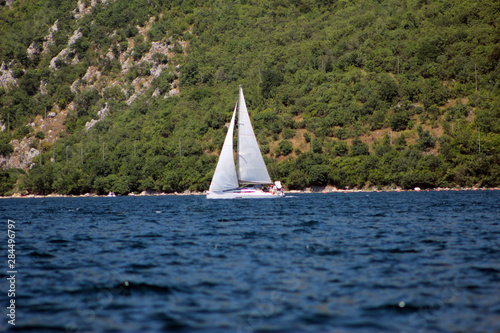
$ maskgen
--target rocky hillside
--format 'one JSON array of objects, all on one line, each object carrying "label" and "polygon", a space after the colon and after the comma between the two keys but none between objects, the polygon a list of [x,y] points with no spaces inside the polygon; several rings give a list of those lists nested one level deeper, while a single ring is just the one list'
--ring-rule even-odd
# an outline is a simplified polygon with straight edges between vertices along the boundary
[{"label": "rocky hillside", "polygon": [[20,0],[0,2],[0,134],[1,194],[17,192],[69,194],[148,191],[170,192],[207,190],[239,87],[242,83],[255,130],[272,177],[281,180],[290,190],[313,186],[394,188],[474,186],[498,186],[500,182],[500,61],[499,4],[491,1],[405,1],[401,0],[344,2],[304,0],[247,1],[225,3],[220,1],[176,2],[157,0],[81,0],[77,1]]},{"label": "rocky hillside", "polygon": [[[83,26],[82,19],[91,13],[97,4],[105,5],[108,1],[80,1],[72,12],[72,18],[77,29],[67,35],[67,43],[54,57],[50,48],[56,44],[54,35],[60,31],[59,18],[48,28],[47,33],[41,40],[34,40],[26,50],[27,59],[33,60],[37,57],[47,57],[48,68],[38,68],[39,71],[49,72],[51,76],[57,75],[63,67],[82,65],[87,68],[85,73],[69,84],[71,93],[75,96],[72,102],[56,100],[50,105],[45,105],[44,113],[40,115],[33,114],[34,120],[19,124],[21,129],[28,128],[30,133],[37,133],[37,135],[18,136],[10,141],[13,151],[9,156],[0,156],[0,166],[4,168],[17,168],[29,170],[32,165],[39,162],[42,147],[50,147],[61,135],[65,135],[68,114],[75,113],[75,98],[87,91],[94,91],[102,97],[109,91],[117,91],[121,93],[127,105],[133,103],[138,97],[146,94],[154,79],[159,77],[165,71],[178,77],[179,69],[175,59],[177,54],[184,54],[188,41],[177,39],[166,34],[157,41],[148,43],[148,34],[157,18],[151,17],[141,25],[133,26],[137,31],[135,36],[126,38],[120,43],[121,49],[110,46],[106,52],[101,52],[96,59],[97,63],[115,63],[118,71],[103,73],[103,67],[96,64],[90,66],[79,59],[82,55],[77,43],[81,41]],[[2,62],[0,73],[0,86],[5,91],[14,90],[19,87],[19,74],[13,74],[17,70],[26,73],[27,68],[19,68],[17,60],[13,59],[9,63]],[[179,94],[178,79],[174,78],[167,89],[156,88],[149,96],[157,98],[168,98]],[[97,116],[85,122],[84,130],[88,131],[110,113],[110,107],[107,102],[104,107],[97,111]],[[42,78],[34,95],[47,96],[47,80]],[[149,48],[137,56],[137,41],[145,41]],[[0,121],[0,127],[4,132],[10,124]],[[113,31],[106,36],[112,39],[118,32]],[[7,1],[4,6],[12,7],[15,1]],[[157,17],[161,20],[163,16],[160,12]],[[49,153],[47,160],[52,158]]]}]

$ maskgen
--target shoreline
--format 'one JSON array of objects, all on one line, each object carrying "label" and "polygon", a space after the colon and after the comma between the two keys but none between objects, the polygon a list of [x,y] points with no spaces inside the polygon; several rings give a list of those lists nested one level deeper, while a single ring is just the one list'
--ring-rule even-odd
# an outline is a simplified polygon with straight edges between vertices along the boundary
[{"label": "shoreline", "polygon": [[[500,190],[500,187],[457,187],[451,188],[447,187],[443,188],[421,189],[417,187],[413,189],[403,189],[399,188],[387,189],[378,189],[374,188],[366,189],[359,189],[355,188],[351,189],[340,189],[326,186],[328,187],[323,187],[307,188],[303,190],[291,190],[285,191],[285,195],[302,194],[318,194],[341,193],[369,193],[392,192],[429,192],[452,191],[487,191]],[[54,193],[46,195],[30,194],[23,195],[19,193],[15,193],[9,196],[0,196],[0,199],[35,198],[90,198],[88,197],[100,198],[111,197],[108,195],[100,195],[92,193],[88,193],[80,195],[67,195]],[[185,196],[194,195],[198,196],[202,195],[206,195],[206,192],[201,192],[187,191],[179,193],[151,192],[143,191],[142,193],[136,193],[132,192],[126,195],[116,195],[116,197],[136,197],[159,196]]]}]

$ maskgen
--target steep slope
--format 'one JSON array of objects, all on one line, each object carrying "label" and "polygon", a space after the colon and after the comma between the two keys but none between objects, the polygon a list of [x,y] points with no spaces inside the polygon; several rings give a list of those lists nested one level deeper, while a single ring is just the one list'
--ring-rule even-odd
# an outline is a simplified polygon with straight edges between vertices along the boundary
[{"label": "steep slope", "polygon": [[499,5],[488,1],[468,2],[360,1],[356,3],[320,1],[290,1],[226,3],[215,1],[194,4],[157,1],[91,1],[65,2],[64,6],[41,0],[33,2],[19,0],[2,8],[0,24],[2,45],[0,83],[1,120],[5,127],[1,143],[4,167],[32,169],[20,184],[20,190],[42,193],[127,192],[149,190],[169,192],[207,189],[239,85],[243,83],[254,124],[273,177],[283,180],[289,188],[331,185],[339,187],[385,186],[389,187],[490,186],[499,185],[500,115],[499,111],[500,43],[498,21]]},{"label": "steep slope", "polygon": [[[40,43],[34,40],[26,51],[27,58],[33,61],[37,57],[45,56],[49,64],[48,69],[38,65],[37,71],[45,71],[44,75],[39,75],[40,85],[36,92],[32,92],[35,102],[45,103],[43,115],[35,116],[40,112],[40,108],[33,110],[19,120],[7,113],[7,124],[2,123],[4,130],[9,126],[21,123],[23,119],[35,117],[33,121],[20,126],[14,139],[10,143],[13,147],[13,151],[8,158],[4,158],[0,162],[4,167],[27,169],[40,160],[40,151],[49,147],[66,131],[66,125],[75,126],[72,122],[75,112],[82,124],[82,113],[88,113],[84,128],[86,132],[109,114],[110,108],[107,102],[100,111],[91,105],[86,105],[85,95],[94,93],[106,98],[110,95],[120,95],[128,105],[147,91],[154,79],[159,77],[164,70],[175,73],[175,64],[171,62],[175,57],[173,37],[164,36],[160,40],[142,45],[138,56],[138,42],[145,42],[155,20],[153,16],[142,26],[131,26],[133,37],[122,38],[120,51],[110,46],[108,52],[100,54],[96,60],[101,63],[92,65],[92,61],[81,61],[82,56],[86,56],[85,49],[93,48],[90,44],[82,46],[85,42],[82,30],[89,29],[81,21],[86,16],[91,14],[93,9],[100,3],[93,1],[86,6],[82,1],[78,1],[77,8],[72,11],[72,21],[75,21],[77,29],[72,32],[63,48],[53,57],[48,60],[52,53],[49,48],[55,45],[54,35],[60,31],[59,18],[48,30],[47,35],[42,38]],[[15,91],[23,77],[29,73],[30,68],[24,68],[14,59],[7,65],[3,61],[1,83],[5,91]],[[153,94],[154,97],[170,97],[179,94],[178,80],[173,78],[169,91],[161,91],[157,88]],[[79,67],[80,75],[70,84],[64,81],[65,77],[73,73],[61,73],[68,67]],[[54,82],[50,93],[50,79],[64,77],[63,82]],[[176,51],[181,53],[188,43],[184,41],[179,41],[180,48]],[[14,79],[13,72],[17,69],[20,73],[20,79]],[[23,136],[23,132],[38,133],[37,137],[33,136]],[[116,35],[117,31],[113,31],[110,36]],[[11,115],[19,116],[14,110]],[[91,111],[97,112],[95,117]],[[48,100],[43,97],[50,95]],[[94,47],[100,48],[101,44]],[[85,66],[86,70],[82,76]]]}]

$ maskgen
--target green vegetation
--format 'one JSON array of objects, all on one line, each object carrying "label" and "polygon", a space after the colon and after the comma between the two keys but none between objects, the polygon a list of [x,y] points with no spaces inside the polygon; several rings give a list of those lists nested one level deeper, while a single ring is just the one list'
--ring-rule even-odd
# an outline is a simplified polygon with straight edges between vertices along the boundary
[{"label": "green vegetation", "polygon": [[[23,179],[22,187],[31,192],[46,194],[54,192],[71,194],[115,192],[121,194],[146,190],[171,192],[189,190],[203,191],[208,188],[237,95],[237,86],[243,84],[250,114],[272,178],[281,180],[291,189],[329,185],[345,188],[373,186],[430,188],[440,186],[500,186],[500,40],[499,23],[500,3],[492,1],[371,1],[278,0],[272,1],[248,0],[236,2],[210,1],[205,2],[149,0],[115,1],[99,4],[88,14],[76,19],[73,14],[77,1],[18,0],[10,7],[0,6],[0,63],[4,63],[18,82],[15,86],[0,88],[0,119],[4,125],[10,121],[10,132],[0,138],[0,153],[4,156],[14,153],[9,139],[34,135],[40,142],[45,136],[26,125],[39,115],[56,106],[64,108],[72,102],[75,107],[66,120],[66,133],[52,145],[43,145],[44,164],[37,163],[26,175],[1,174],[3,194],[13,187],[15,176]],[[110,52],[118,56],[130,47],[130,60],[139,61],[150,49],[154,41],[172,45],[173,59],[157,52],[150,62],[132,62],[125,74],[118,59],[111,60],[105,55]],[[106,79],[120,81],[120,86],[106,89],[83,82],[84,88],[75,93],[69,88],[77,80],[82,80],[90,65],[97,68]],[[124,102],[133,94],[133,81],[148,76],[153,65],[169,65],[132,104]],[[50,61],[68,46],[69,37],[79,28],[82,35],[69,49],[69,58],[56,61],[57,69],[49,69]],[[107,105],[110,114],[86,133],[83,127]],[[53,35],[54,42],[42,53],[44,38],[57,19],[59,28]],[[165,98],[173,83],[180,86],[180,96]],[[148,24],[152,26],[143,36],[138,30]],[[32,43],[38,52],[30,56],[27,51]],[[180,41],[189,43],[184,57]],[[41,94],[40,87],[43,81],[47,94]]]}]

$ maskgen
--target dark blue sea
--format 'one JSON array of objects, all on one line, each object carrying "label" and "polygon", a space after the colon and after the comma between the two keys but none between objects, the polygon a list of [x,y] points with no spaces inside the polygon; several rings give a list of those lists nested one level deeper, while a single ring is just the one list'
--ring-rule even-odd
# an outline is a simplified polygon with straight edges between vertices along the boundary
[{"label": "dark blue sea", "polygon": [[[148,197],[0,199],[1,236],[0,300],[2,311],[0,331],[15,330],[26,332],[396,332],[500,332],[500,191],[452,191],[442,192],[295,194],[280,200],[208,200],[203,196],[168,196]],[[15,297],[9,297],[7,231],[8,219],[15,221]],[[10,325],[7,306],[15,298],[15,326]]]}]

